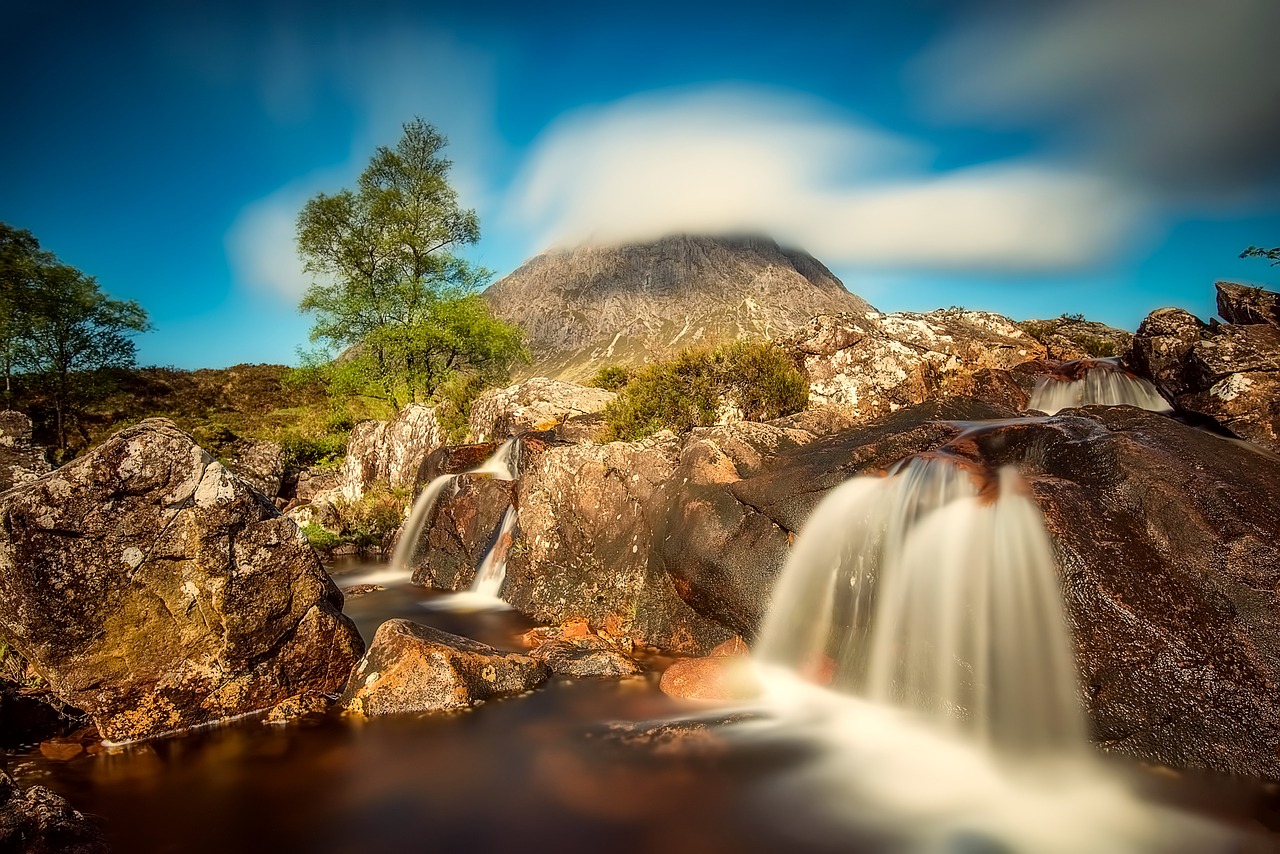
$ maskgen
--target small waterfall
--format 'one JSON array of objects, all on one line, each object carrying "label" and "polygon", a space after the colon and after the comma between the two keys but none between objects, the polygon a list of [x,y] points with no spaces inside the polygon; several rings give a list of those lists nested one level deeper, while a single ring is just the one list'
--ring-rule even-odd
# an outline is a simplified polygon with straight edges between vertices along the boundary
[{"label": "small waterfall", "polygon": [[[405,526],[400,535],[390,565],[392,571],[413,574],[412,562],[418,552],[420,539],[431,512],[444,489],[456,480],[459,474],[446,474],[434,478],[423,490],[415,501]],[[518,439],[509,439],[478,467],[463,473],[470,475],[488,475],[500,480],[515,480],[516,454]]]},{"label": "small waterfall", "polygon": [[507,508],[499,526],[495,539],[484,556],[470,590],[474,594],[495,599],[500,598],[501,589],[505,580],[507,559],[509,554],[517,515],[515,506]]},{"label": "small waterfall", "polygon": [[995,475],[963,460],[938,455],[910,458],[887,477],[858,477],[842,485],[824,499],[807,522],[780,577],[755,650],[759,660],[805,674],[876,703],[909,709],[983,744],[1021,751],[1071,752],[1087,744],[1051,547],[1038,512],[1015,470],[1007,467]]},{"label": "small waterfall", "polygon": [[1169,404],[1149,381],[1124,371],[1115,360],[1099,359],[1066,362],[1052,375],[1040,379],[1032,394],[1027,408],[1052,415],[1063,409],[1092,405],[1129,405],[1157,412],[1172,412]]}]

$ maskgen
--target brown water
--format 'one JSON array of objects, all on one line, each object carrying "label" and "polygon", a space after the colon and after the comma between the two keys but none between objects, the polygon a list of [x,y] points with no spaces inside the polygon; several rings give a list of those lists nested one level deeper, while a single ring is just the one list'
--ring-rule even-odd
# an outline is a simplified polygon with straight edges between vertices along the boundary
[{"label": "brown water", "polygon": [[[98,818],[116,852],[225,852],[258,851],[357,852],[479,851],[564,852],[806,852],[922,850],[918,837],[871,814],[866,821],[830,809],[830,780],[810,772],[816,764],[813,743],[800,738],[695,741],[692,752],[622,744],[606,732],[608,722],[660,720],[708,712],[667,699],[656,687],[657,672],[668,662],[654,658],[648,677],[616,681],[554,679],[537,691],[458,714],[391,717],[360,722],[333,716],[311,724],[272,727],[254,719],[63,762],[48,761],[36,751],[9,756],[7,765],[23,785],[42,783],[65,795],[75,807]],[[519,649],[514,637],[532,625],[513,611],[461,614],[427,608],[436,594],[406,585],[350,599],[346,608],[367,640],[385,618],[405,617],[508,649]],[[1230,791],[1178,781],[1158,786],[1158,797],[1226,815],[1240,827],[1266,811],[1256,786]],[[957,833],[934,851],[1004,851],[979,834]],[[1270,842],[1258,837],[1249,850],[1266,850]],[[876,767],[851,770],[870,778]]]}]

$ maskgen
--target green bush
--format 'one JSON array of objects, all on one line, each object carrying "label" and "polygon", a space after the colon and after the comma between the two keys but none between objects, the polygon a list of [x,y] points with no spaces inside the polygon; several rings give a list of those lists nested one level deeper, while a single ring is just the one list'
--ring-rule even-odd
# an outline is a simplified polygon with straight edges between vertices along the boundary
[{"label": "green bush", "polygon": [[587,381],[586,385],[612,391],[617,391],[626,385],[633,376],[632,370],[626,366],[617,364],[602,366],[591,379]]},{"label": "green bush", "polygon": [[445,432],[447,443],[460,444],[466,441],[469,428],[469,418],[472,405],[482,392],[493,386],[478,374],[466,373],[457,373],[438,387],[435,394],[436,416]]},{"label": "green bush", "polygon": [[319,435],[289,434],[281,437],[280,441],[284,451],[286,466],[297,469],[312,467],[324,467],[336,465],[345,455],[348,436],[343,433],[327,433]]},{"label": "green bush", "polygon": [[768,343],[737,342],[712,350],[687,350],[668,361],[654,364],[637,372],[619,391],[618,398],[604,410],[606,440],[635,440],[667,428],[682,433],[695,427],[715,424],[725,407],[737,408],[744,420],[768,420],[803,410],[808,400],[808,382],[780,349]]},{"label": "green bush", "polygon": [[359,500],[352,502],[338,501],[334,508],[337,519],[337,535],[342,543],[354,545],[361,554],[372,549],[383,555],[389,553],[395,536],[404,521],[405,514],[414,499],[409,490],[393,489],[384,483],[373,485]]},{"label": "green bush", "polygon": [[345,542],[341,536],[315,523],[309,523],[302,527],[302,531],[312,547],[318,551],[325,553],[331,552]]}]

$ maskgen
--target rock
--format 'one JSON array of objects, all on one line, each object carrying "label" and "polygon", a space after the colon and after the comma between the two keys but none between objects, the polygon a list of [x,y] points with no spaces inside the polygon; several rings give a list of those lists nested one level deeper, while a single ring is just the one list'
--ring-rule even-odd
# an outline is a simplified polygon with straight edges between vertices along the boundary
[{"label": "rock", "polygon": [[[983,368],[973,372],[966,372],[955,375],[943,385],[943,395],[979,400],[1000,407],[1017,411],[1024,410],[1029,402],[1029,394],[1019,376],[1012,372],[998,369]],[[1021,369],[1028,364],[1045,364],[1040,359],[1017,367]],[[1029,371],[1020,371],[1024,377]]]},{"label": "rock", "polygon": [[1124,355],[1132,346],[1133,334],[1101,323],[1064,315],[1058,318],[1024,321],[1017,325],[1046,347],[1046,358],[1059,361],[1073,361],[1083,359],[1117,357]]},{"label": "rock", "polygon": [[1217,423],[1235,435],[1276,452],[1280,452],[1280,372],[1243,372],[1229,374],[1206,390],[1178,397],[1178,404],[1185,410],[1209,416]]},{"label": "rock", "polygon": [[[575,420],[598,413],[617,396],[613,392],[535,376],[504,389],[492,389],[483,393],[473,402],[469,418],[470,434],[476,442],[500,441],[527,431],[542,431],[565,427]],[[578,435],[570,425],[570,432]]]},{"label": "rock", "polygon": [[27,483],[50,471],[51,467],[45,456],[45,449],[32,443],[32,422],[25,414],[11,410],[0,411],[0,493],[20,484]]},{"label": "rock", "polygon": [[553,673],[580,678],[587,677],[617,678],[642,673],[643,669],[638,662],[611,642],[595,634],[586,634],[576,638],[551,640],[539,645],[530,653],[531,657],[546,664]]},{"label": "rock", "polygon": [[357,666],[339,701],[339,705],[348,712],[368,716],[463,709],[490,699],[522,693],[542,683],[549,676],[547,667],[530,656],[497,650],[484,644],[402,619],[392,619],[380,625],[367,653]]},{"label": "rock", "polygon": [[102,832],[81,813],[71,808],[65,799],[43,786],[34,786],[24,790],[19,788],[7,773],[0,771],[0,850],[25,854],[106,854],[109,850]]},{"label": "rock", "polygon": [[[965,424],[984,415],[979,404],[929,403],[794,449],[785,449],[740,480],[674,493],[672,506],[697,505],[705,518],[671,530],[686,530],[666,547],[668,570],[682,578],[694,607],[749,637],[753,634],[786,553],[786,532],[798,531],[824,492],[856,473],[877,471],[908,454],[935,451],[942,447],[985,468],[1015,464],[1026,478],[1055,542],[1086,703],[1096,741],[1105,748],[1169,765],[1198,767],[1247,776],[1280,777],[1280,585],[1280,458],[1132,407],[1082,410],[1047,418],[1013,420],[965,434]],[[766,531],[778,529],[738,550],[733,536],[705,537],[700,530]],[[753,572],[740,566],[755,560]]]},{"label": "rock", "polygon": [[638,365],[672,356],[684,348],[709,346],[739,339],[777,339],[799,331],[815,314],[844,312],[861,315],[872,307],[847,289],[826,267],[805,252],[782,248],[769,239],[674,235],[651,243],[620,246],[585,246],[566,251],[552,251],[535,257],[483,293],[496,315],[523,328],[533,359],[528,374],[580,383],[592,377],[600,368],[611,365]]},{"label": "rock", "polygon": [[1188,360],[1191,350],[1208,333],[1208,327],[1197,318],[1182,309],[1162,308],[1151,312],[1139,327],[1124,361],[1138,374],[1149,378],[1169,400],[1194,388],[1195,380],[1189,375]]},{"label": "rock", "polygon": [[1190,391],[1206,389],[1229,376],[1237,373],[1280,372],[1280,327],[1261,325],[1240,326],[1224,325],[1217,328],[1216,333],[1203,338],[1191,348],[1186,364]]},{"label": "rock", "polygon": [[267,716],[265,722],[269,724],[283,724],[305,719],[323,716],[334,704],[334,699],[327,695],[313,692],[307,692],[287,698],[273,707]]},{"label": "rock", "polygon": [[348,599],[368,594],[385,590],[384,586],[377,584],[365,583],[367,584],[358,584],[348,588],[344,591],[344,596]]},{"label": "rock", "polygon": [[[445,431],[436,416],[434,408],[418,404],[408,404],[391,422],[365,421],[356,424],[352,430],[342,471],[341,494],[349,502],[358,501],[373,482],[386,481],[394,488],[412,486],[423,462],[430,453],[445,443]],[[317,496],[315,500],[320,501],[324,496]]]},{"label": "rock", "polygon": [[341,487],[342,473],[340,469],[331,466],[322,468],[316,467],[309,467],[293,474],[293,482],[287,485],[292,487],[292,497],[301,502],[307,502],[314,501],[318,495]]},{"label": "rock", "polygon": [[689,700],[726,701],[751,699],[759,695],[762,689],[755,677],[749,657],[723,654],[706,657],[679,660],[671,664],[663,674],[660,683],[661,690],[669,696]]},{"label": "rock", "polygon": [[1230,282],[1221,281],[1215,283],[1218,313],[1229,324],[1268,324],[1272,326],[1280,326],[1280,294],[1258,288]]},{"label": "rock", "polygon": [[284,448],[280,443],[271,441],[245,441],[236,444],[228,460],[228,467],[239,477],[258,491],[269,498],[274,498],[280,494],[285,472],[285,461]]},{"label": "rock", "polygon": [[750,650],[746,643],[740,636],[735,635],[710,651],[710,657],[727,656],[746,656],[750,654]]},{"label": "rock", "polygon": [[1024,361],[1046,357],[1046,348],[1010,320],[992,313],[952,309],[923,314],[911,313],[819,316],[801,333],[786,344],[810,379],[810,405],[829,404],[843,407],[861,422],[937,396],[946,382],[954,382],[963,374],[984,369],[1007,370]]},{"label": "rock", "polygon": [[363,646],[353,624],[341,613],[342,597],[295,525],[165,419],[148,419],[113,436],[95,451],[27,485],[0,496],[0,634],[31,663],[59,698],[92,716],[104,739],[119,743],[267,708],[300,690],[331,691],[341,685]]},{"label": "rock", "polygon": [[674,435],[664,433],[640,442],[548,447],[530,457],[517,487],[516,502],[519,514],[516,540],[510,555],[502,598],[539,622],[559,623],[576,618],[588,621],[593,628],[662,648],[696,653],[709,649],[727,637],[727,631],[694,612],[680,597],[672,580],[664,570],[655,550],[667,502],[665,491],[676,467],[679,445]]}]

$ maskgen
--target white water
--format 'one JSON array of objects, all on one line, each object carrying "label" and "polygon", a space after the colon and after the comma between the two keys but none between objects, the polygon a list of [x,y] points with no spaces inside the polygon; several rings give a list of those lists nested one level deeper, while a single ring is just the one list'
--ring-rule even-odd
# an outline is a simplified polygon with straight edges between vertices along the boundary
[{"label": "white water", "polygon": [[1206,821],[1144,803],[1091,754],[1051,547],[1038,510],[1016,470],[1005,468],[996,477],[946,456],[909,459],[888,477],[858,477],[833,490],[815,509],[798,537],[778,582],[754,652],[768,717],[742,728],[744,738],[799,739],[819,747],[816,758],[797,770],[776,795],[807,794],[788,807],[883,832],[893,850],[937,852],[966,851],[1087,852],[1232,850],[1232,834]]},{"label": "white water", "polygon": [[1063,380],[1052,377],[1041,378],[1032,394],[1027,408],[1052,415],[1063,409],[1092,405],[1129,405],[1156,412],[1169,412],[1173,409],[1148,380],[1127,373],[1108,364],[1087,369],[1082,378],[1075,380]]}]

